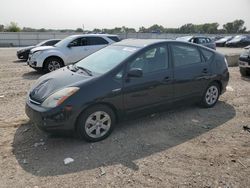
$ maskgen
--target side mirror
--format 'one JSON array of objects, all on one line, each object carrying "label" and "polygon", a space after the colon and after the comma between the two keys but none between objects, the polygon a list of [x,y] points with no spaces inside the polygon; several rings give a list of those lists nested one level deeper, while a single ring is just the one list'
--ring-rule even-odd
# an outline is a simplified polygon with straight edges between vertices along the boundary
[{"label": "side mirror", "polygon": [[133,68],[129,70],[127,75],[129,76],[127,77],[134,77],[138,78],[143,76],[143,72],[142,69],[138,68]]},{"label": "side mirror", "polygon": [[71,43],[70,43],[66,46],[69,48],[70,48],[74,45]]}]

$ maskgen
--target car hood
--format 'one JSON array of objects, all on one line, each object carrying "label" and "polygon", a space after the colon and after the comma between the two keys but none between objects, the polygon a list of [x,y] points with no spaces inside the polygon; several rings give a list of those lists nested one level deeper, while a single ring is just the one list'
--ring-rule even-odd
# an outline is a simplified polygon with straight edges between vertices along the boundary
[{"label": "car hood", "polygon": [[36,46],[27,46],[29,47],[19,48],[18,51],[25,51],[30,50]]},{"label": "car hood", "polygon": [[221,39],[220,39],[216,41],[216,43],[220,43],[227,42],[228,39],[223,39],[225,38]]},{"label": "car hood", "polygon": [[37,51],[41,51],[53,49],[56,47],[53,46],[43,46],[39,47],[36,47],[31,50],[31,53],[33,53]]},{"label": "car hood", "polygon": [[48,97],[52,94],[64,88],[72,86],[76,86],[85,82],[87,82],[95,78],[95,76],[88,76],[74,72],[73,72],[66,67],[65,67],[55,71],[47,74],[39,78],[37,82],[33,85],[29,93],[29,97],[33,100],[38,102],[41,103]]}]

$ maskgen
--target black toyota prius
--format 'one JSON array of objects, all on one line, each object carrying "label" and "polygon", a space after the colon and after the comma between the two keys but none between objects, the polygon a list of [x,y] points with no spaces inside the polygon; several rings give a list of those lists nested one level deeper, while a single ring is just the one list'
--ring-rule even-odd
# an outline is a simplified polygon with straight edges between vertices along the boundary
[{"label": "black toyota prius", "polygon": [[77,132],[80,137],[88,141],[98,141],[107,137],[112,131],[118,121],[137,113],[144,113],[168,107],[179,101],[187,100],[200,103],[204,107],[213,107],[216,103],[220,95],[224,92],[229,79],[228,69],[226,60],[224,56],[213,50],[194,44],[183,42],[167,40],[150,40],[128,39],[109,46],[98,51],[76,63],[40,77],[31,89],[28,94],[26,105],[26,113],[30,119],[42,130],[49,132],[63,130],[68,131],[73,130]]}]

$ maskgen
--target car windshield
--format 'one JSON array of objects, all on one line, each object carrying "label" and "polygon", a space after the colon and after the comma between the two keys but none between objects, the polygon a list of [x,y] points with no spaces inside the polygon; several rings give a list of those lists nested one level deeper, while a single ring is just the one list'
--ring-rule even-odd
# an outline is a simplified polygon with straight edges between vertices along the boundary
[{"label": "car windshield", "polygon": [[135,47],[118,46],[114,45],[115,46],[109,46],[98,51],[88,56],[77,63],[76,64],[77,67],[81,67],[90,71],[94,73],[101,74],[103,74],[109,71],[121,63],[121,62],[134,53],[139,49]]},{"label": "car windshield", "polygon": [[43,41],[41,42],[36,45],[37,47],[41,46],[46,42],[48,41]]},{"label": "car windshield", "polygon": [[223,41],[228,40],[232,38],[231,36],[226,36],[226,37],[219,39],[219,41]]},{"label": "car windshield", "polygon": [[237,36],[236,36],[230,41],[238,41],[247,37],[239,35]]},{"label": "car windshield", "polygon": [[65,46],[69,44],[74,38],[75,37],[70,36],[68,37],[67,37],[64,39],[55,44],[54,46],[59,47]]}]

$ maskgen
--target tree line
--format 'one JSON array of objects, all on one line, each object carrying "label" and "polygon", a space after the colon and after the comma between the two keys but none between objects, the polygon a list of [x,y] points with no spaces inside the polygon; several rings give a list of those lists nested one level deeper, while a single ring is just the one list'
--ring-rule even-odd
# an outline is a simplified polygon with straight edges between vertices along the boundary
[{"label": "tree line", "polygon": [[243,20],[239,19],[232,22],[227,23],[222,26],[222,29],[219,29],[219,24],[215,22],[216,23],[208,23],[196,25],[196,24],[189,23],[181,26],[182,27],[176,28],[167,28],[161,25],[155,24],[147,28],[142,26],[137,31],[136,29],[123,26],[121,27],[116,27],[112,29],[105,29],[107,28],[102,29],[94,28],[96,29],[86,31],[81,28],[73,29],[63,29],[59,30],[40,28],[42,29],[36,29],[28,27],[26,27],[20,28],[16,22],[11,22],[8,26],[0,25],[0,32],[73,32],[96,33],[108,33],[112,34],[125,33],[137,33],[135,32],[144,33],[182,33],[189,34],[194,33],[205,34],[217,34],[246,33],[250,33],[247,29]]}]

